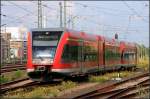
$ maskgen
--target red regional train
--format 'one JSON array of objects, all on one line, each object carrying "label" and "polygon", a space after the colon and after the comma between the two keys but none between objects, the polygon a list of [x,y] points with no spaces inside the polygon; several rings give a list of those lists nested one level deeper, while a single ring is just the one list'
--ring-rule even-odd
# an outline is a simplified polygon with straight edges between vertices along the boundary
[{"label": "red regional train", "polygon": [[31,30],[28,34],[27,51],[27,70],[29,77],[33,79],[34,80],[42,81],[49,80],[54,78],[58,78],[67,76],[86,75],[86,74],[100,72],[109,70],[125,68],[130,67],[135,67],[137,62],[137,48],[135,44],[116,40],[117,39],[112,39],[97,35],[89,34],[86,33],[62,28],[44,28],[42,29],[36,28]]}]

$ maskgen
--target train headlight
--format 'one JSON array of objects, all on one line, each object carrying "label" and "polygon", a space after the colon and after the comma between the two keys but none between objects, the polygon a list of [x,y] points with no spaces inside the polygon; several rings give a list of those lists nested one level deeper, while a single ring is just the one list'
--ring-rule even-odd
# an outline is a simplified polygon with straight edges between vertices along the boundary
[{"label": "train headlight", "polygon": [[27,69],[27,72],[33,72],[34,71],[34,67],[33,69]]},{"label": "train headlight", "polygon": [[35,64],[39,64],[40,62],[40,60],[38,59],[34,59],[33,62]]},{"label": "train headlight", "polygon": [[50,60],[50,63],[53,63],[53,60]]}]

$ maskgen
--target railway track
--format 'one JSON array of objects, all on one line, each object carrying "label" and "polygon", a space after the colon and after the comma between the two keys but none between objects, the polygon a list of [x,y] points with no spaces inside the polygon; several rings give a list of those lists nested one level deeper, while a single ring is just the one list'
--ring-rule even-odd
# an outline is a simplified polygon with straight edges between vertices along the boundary
[{"label": "railway track", "polygon": [[4,94],[8,91],[12,91],[19,88],[24,88],[33,87],[40,86],[51,85],[52,86],[60,84],[62,81],[63,80],[57,79],[52,80],[54,81],[48,82],[42,82],[34,81],[29,78],[25,78],[23,79],[22,79],[10,82],[3,84],[1,84],[1,94]]},{"label": "railway track", "polygon": [[13,90],[19,88],[24,88],[28,86],[32,86],[37,84],[39,82],[35,82],[29,79],[30,78],[25,78],[23,79],[14,81],[3,84],[1,84],[1,94],[7,92],[5,91]]},{"label": "railway track", "polygon": [[0,73],[4,73],[13,71],[18,70],[25,70],[26,69],[25,64],[8,64],[6,65],[2,67],[1,66],[1,70]]},{"label": "railway track", "polygon": [[113,82],[102,85],[102,84],[94,86],[93,88],[86,89],[86,91],[80,90],[79,92],[75,93],[75,92],[69,95],[60,96],[63,98],[80,99],[98,99],[96,98],[105,99],[122,99],[126,98],[130,99],[135,97],[141,92],[139,91],[143,92],[141,91],[146,91],[150,90],[150,85],[149,81],[150,83],[150,77],[149,79],[150,74],[149,72],[145,72],[147,73],[143,73],[138,75],[137,76],[128,78],[121,81]]}]

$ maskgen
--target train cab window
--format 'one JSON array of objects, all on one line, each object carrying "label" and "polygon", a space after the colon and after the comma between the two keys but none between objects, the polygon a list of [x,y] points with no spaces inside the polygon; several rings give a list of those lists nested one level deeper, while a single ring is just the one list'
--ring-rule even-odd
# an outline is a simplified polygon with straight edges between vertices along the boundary
[{"label": "train cab window", "polygon": [[52,58],[53,60],[55,52],[56,48],[57,47],[51,47],[47,46],[41,47],[37,46],[36,48],[34,45],[33,50],[34,54],[33,52],[33,58],[47,58],[45,57],[50,58]]},{"label": "train cab window", "polygon": [[40,61],[38,60],[42,61],[47,59],[48,60],[54,59],[55,53],[57,46],[57,44],[61,36],[62,32],[63,31],[32,31],[32,53],[33,51],[32,55],[33,61]]}]

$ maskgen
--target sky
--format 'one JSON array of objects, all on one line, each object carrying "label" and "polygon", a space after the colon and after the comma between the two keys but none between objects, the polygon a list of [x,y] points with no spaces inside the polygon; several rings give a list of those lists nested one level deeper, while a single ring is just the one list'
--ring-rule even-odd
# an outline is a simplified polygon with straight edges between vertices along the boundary
[{"label": "sky", "polygon": [[[139,44],[144,44],[145,46],[149,46],[149,2],[147,1],[67,1],[67,15],[66,13],[67,19],[67,27],[76,30],[83,31],[88,33],[102,35],[107,37],[114,38],[116,32],[119,36],[119,40],[121,40],[138,43]],[[1,1],[1,25],[3,25],[7,27],[18,27],[23,26],[30,30],[32,28],[36,28],[37,26],[38,16],[37,1]],[[60,13],[59,2],[63,2],[62,3],[63,6],[64,1],[42,1],[42,10],[45,22],[46,27],[59,27],[60,25]],[[19,36],[16,34],[12,34],[17,36]]]}]

